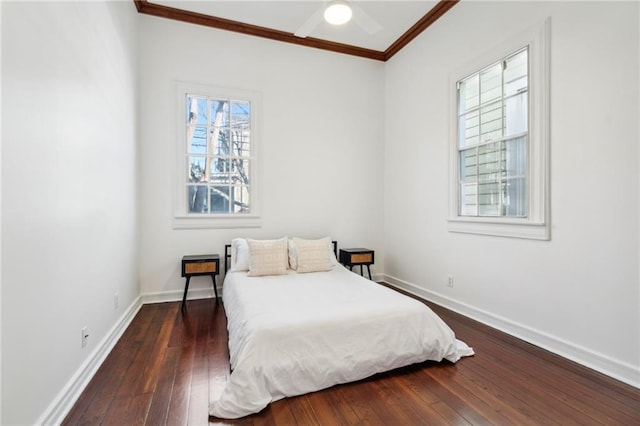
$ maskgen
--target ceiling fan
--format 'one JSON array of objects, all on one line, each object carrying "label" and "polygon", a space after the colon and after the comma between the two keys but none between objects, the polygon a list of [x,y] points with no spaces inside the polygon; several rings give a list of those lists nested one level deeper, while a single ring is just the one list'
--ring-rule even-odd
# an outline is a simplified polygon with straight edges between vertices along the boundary
[{"label": "ceiling fan", "polygon": [[326,2],[320,7],[295,31],[294,35],[298,37],[304,38],[311,34],[316,28],[322,22],[323,18],[332,25],[340,25],[348,22],[351,18],[366,32],[371,35],[381,30],[381,25],[369,15],[360,7],[354,3],[348,2],[344,0],[332,0]]}]

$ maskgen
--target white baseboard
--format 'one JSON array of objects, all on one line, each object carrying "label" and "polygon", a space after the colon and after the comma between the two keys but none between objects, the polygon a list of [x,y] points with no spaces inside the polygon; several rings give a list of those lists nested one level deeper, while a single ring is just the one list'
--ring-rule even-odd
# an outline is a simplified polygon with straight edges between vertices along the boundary
[{"label": "white baseboard", "polygon": [[142,305],[140,296],[134,300],[134,301],[125,311],[120,318],[114,325],[72,377],[58,394],[40,417],[35,424],[40,425],[56,425],[61,424],[79,397],[104,361],[135,316]]},{"label": "white baseboard", "polygon": [[[142,304],[160,303],[182,301],[184,290],[173,290],[167,291],[141,294]],[[189,289],[187,296],[187,300],[193,300],[210,298],[214,298],[215,296],[212,286],[208,288]],[[219,297],[222,297],[222,290],[219,286],[217,290]]]},{"label": "white baseboard", "polygon": [[614,359],[608,356],[583,347],[503,317],[491,313],[443,295],[420,287],[416,285],[392,276],[384,274],[383,281],[403,290],[468,317],[513,336],[604,374],[615,379],[640,389],[640,372],[637,367]]}]

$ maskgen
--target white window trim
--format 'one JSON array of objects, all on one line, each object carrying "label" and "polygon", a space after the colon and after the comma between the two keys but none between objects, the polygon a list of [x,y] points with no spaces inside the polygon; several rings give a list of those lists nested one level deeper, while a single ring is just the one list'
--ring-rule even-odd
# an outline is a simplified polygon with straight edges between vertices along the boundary
[{"label": "white window trim", "polygon": [[[230,228],[254,228],[262,226],[261,215],[261,178],[260,174],[261,108],[262,102],[260,93],[256,91],[221,87],[185,82],[175,82],[176,128],[174,143],[175,166],[173,176],[174,191],[172,229],[207,229]],[[251,156],[254,160],[250,169],[250,180],[251,184],[250,197],[251,213],[244,214],[188,215],[186,206],[187,188],[184,179],[187,172],[185,159],[186,134],[184,128],[186,113],[186,106],[185,97],[187,93],[213,97],[236,99],[246,99],[251,101]]]},{"label": "white window trim", "polygon": [[[510,38],[498,46],[465,65],[450,75],[450,99],[449,168],[449,206],[448,231],[456,232],[544,240],[550,240],[549,181],[549,116],[550,17],[544,22],[520,34]],[[458,129],[457,114],[457,95],[456,82],[527,45],[529,46],[529,128],[527,196],[528,214],[527,218],[493,217],[471,217],[459,215],[459,199],[458,195],[459,167],[457,133]]]}]

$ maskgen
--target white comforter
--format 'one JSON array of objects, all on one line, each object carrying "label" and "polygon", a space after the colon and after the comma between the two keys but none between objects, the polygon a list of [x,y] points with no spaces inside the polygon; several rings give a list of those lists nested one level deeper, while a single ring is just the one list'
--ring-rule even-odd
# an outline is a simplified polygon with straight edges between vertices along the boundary
[{"label": "white comforter", "polygon": [[359,276],[338,265],[332,271],[302,274],[292,272],[283,276],[248,277],[246,272],[231,272],[225,277],[223,298],[228,321],[230,361],[232,371],[219,399],[210,403],[209,414],[221,418],[237,418],[260,411],[273,401],[368,377],[376,373],[427,360],[456,362],[460,357],[473,354],[472,349],[456,339],[452,330],[424,304]]}]

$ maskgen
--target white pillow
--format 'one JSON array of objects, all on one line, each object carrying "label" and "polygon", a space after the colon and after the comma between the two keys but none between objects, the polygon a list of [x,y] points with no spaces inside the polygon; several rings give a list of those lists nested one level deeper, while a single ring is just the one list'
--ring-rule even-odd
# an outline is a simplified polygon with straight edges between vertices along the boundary
[{"label": "white pillow", "polygon": [[[296,244],[294,240],[309,241],[316,241],[314,240],[305,240],[301,238],[295,238],[295,237],[289,240],[289,267],[294,270],[298,270],[298,250]],[[334,251],[333,250],[333,243],[330,237],[325,237],[320,240],[328,240],[328,244],[329,256],[331,260],[331,265],[334,266],[338,264],[338,260]]]},{"label": "white pillow", "polygon": [[287,273],[288,258],[287,255],[287,237],[275,240],[257,240],[247,239],[250,256],[249,276],[282,275]]},{"label": "white pillow", "polygon": [[250,258],[249,247],[246,238],[236,238],[231,241],[231,264],[230,271],[248,271],[250,266]]},{"label": "white pillow", "polygon": [[[302,273],[309,272],[318,272],[331,270],[333,266],[332,260],[335,259],[332,248],[332,243],[329,237],[316,240],[308,240],[297,238],[293,238],[293,246],[295,250],[295,255],[294,255],[297,271]],[[290,251],[290,264],[291,262],[291,249]]]}]

